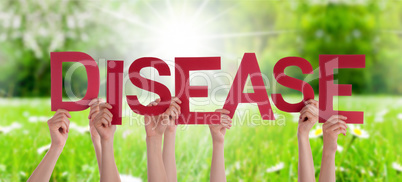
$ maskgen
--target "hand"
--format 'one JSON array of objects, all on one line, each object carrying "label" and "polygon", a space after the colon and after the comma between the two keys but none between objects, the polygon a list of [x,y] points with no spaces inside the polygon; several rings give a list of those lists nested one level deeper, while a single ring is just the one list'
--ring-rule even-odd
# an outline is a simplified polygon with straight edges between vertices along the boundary
[{"label": "hand", "polygon": [[305,105],[300,112],[300,115],[298,123],[298,136],[308,136],[309,133],[311,129],[318,120],[318,102],[315,100],[311,99],[307,101],[305,101]]},{"label": "hand", "polygon": [[175,120],[178,119],[181,113],[181,109],[179,105],[179,104],[183,103],[176,97],[173,97],[171,101],[171,104],[169,108],[168,107],[169,112],[169,116],[170,122],[169,122],[165,132],[171,133],[175,133],[177,125],[176,126]]},{"label": "hand", "polygon": [[68,118],[71,118],[71,116],[67,110],[62,109],[58,109],[52,118],[47,121],[51,137],[51,145],[54,146],[63,148],[65,144],[68,137],[69,127],[70,122]]},{"label": "hand", "polygon": [[230,129],[230,128],[232,125],[232,121],[228,115],[231,112],[225,109],[218,109],[214,112],[220,112],[221,114],[221,123],[219,124],[215,124],[209,125],[210,130],[213,141],[214,142],[224,143],[224,138],[226,131],[226,129]]},{"label": "hand", "polygon": [[[163,113],[159,115],[152,116],[146,115],[144,116],[145,128],[147,136],[148,137],[158,136],[162,136],[168,126],[170,127],[170,131],[173,130],[175,131],[176,126],[175,125],[175,119],[177,119],[180,113],[181,113],[180,108],[177,103],[181,103],[180,99],[174,98],[173,97],[171,104],[167,110]],[[147,105],[150,106],[156,106],[160,102],[159,98]]]},{"label": "hand", "polygon": [[337,148],[337,140],[338,136],[341,132],[345,137],[346,135],[346,129],[347,127],[345,121],[347,119],[345,116],[337,115],[333,115],[324,123],[322,127],[323,129],[323,134],[324,150],[332,152],[336,152]]},{"label": "hand", "polygon": [[95,117],[93,123],[94,121],[94,128],[95,126],[97,132],[99,133],[101,140],[108,141],[113,139],[116,128],[116,126],[111,124],[112,118],[113,117],[112,113],[107,109],[111,109],[112,107],[110,104],[106,103],[101,103],[99,106],[99,112]]},{"label": "hand", "polygon": [[99,98],[96,98],[92,100],[91,101],[89,104],[90,108],[90,112],[88,116],[89,122],[90,131],[92,139],[98,141],[100,140],[100,136],[94,125],[94,120],[96,116],[99,112],[99,107],[100,103],[104,103],[103,99]]}]

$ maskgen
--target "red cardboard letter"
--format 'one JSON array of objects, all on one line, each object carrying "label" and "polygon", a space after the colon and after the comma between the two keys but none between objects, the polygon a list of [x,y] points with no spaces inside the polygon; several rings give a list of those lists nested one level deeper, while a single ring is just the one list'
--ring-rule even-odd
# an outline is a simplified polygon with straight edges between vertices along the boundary
[{"label": "red cardboard letter", "polygon": [[[233,118],[234,113],[239,103],[257,103],[261,115],[263,120],[274,120],[275,118],[273,114],[265,86],[263,80],[261,72],[258,64],[257,59],[254,53],[245,53],[233,83],[226,100],[223,108],[230,111],[229,117]],[[250,79],[255,93],[243,93],[244,88],[248,75],[250,75]]]},{"label": "red cardboard letter", "polygon": [[144,57],[136,60],[130,65],[129,70],[129,77],[132,83],[136,86],[140,88],[148,91],[153,92],[159,95],[161,100],[158,105],[148,107],[141,104],[138,99],[135,95],[130,96],[126,96],[128,104],[133,111],[138,114],[143,115],[157,115],[161,114],[166,111],[166,109],[170,106],[171,98],[171,94],[168,88],[164,85],[158,82],[151,80],[145,78],[140,75],[140,69],[147,67],[154,67],[158,71],[160,76],[170,76],[170,70],[167,64],[162,60],[157,58],[149,57]]},{"label": "red cardboard letter", "polygon": [[176,124],[220,124],[220,112],[190,112],[189,103],[189,97],[208,97],[208,88],[205,86],[190,86],[189,75],[189,71],[200,70],[220,70],[220,57],[184,57],[180,58],[175,58],[175,88],[176,96],[182,101],[181,108],[181,114]]},{"label": "red cardboard letter", "polygon": [[335,115],[342,115],[347,117],[346,123],[363,124],[364,116],[364,112],[350,111],[333,111],[333,96],[351,96],[352,85],[340,84],[333,84],[334,77],[333,76],[334,69],[339,68],[365,68],[365,55],[319,55],[319,68],[320,72],[319,85],[319,122],[322,123],[326,121],[330,116]]},{"label": "red cardboard letter", "polygon": [[[97,64],[93,58],[87,54],[80,52],[51,52],[51,106],[51,110],[55,111],[58,109],[64,109],[70,111],[79,111],[87,109],[89,107],[88,105],[91,100],[98,97],[99,89],[99,70]],[[86,95],[82,99],[78,101],[72,102],[62,102],[62,85],[63,81],[62,70],[62,62],[77,62],[82,63],[85,67],[87,74],[88,82]]]},{"label": "red cardboard letter", "polygon": [[312,87],[307,83],[301,80],[288,76],[284,72],[285,68],[289,66],[296,66],[301,69],[303,74],[313,74],[313,69],[311,65],[308,61],[303,58],[299,57],[285,57],[277,62],[274,68],[274,76],[278,83],[289,88],[299,91],[303,92],[303,99],[300,103],[290,104],[284,100],[281,94],[272,94],[272,98],[275,105],[279,110],[287,112],[299,112],[305,105],[303,102],[310,99],[314,99],[314,91]]},{"label": "red cardboard letter", "polygon": [[108,61],[107,64],[107,103],[109,103],[112,107],[113,108],[109,110],[113,115],[112,121],[112,125],[121,125],[122,123],[122,109],[123,77],[124,61]]}]

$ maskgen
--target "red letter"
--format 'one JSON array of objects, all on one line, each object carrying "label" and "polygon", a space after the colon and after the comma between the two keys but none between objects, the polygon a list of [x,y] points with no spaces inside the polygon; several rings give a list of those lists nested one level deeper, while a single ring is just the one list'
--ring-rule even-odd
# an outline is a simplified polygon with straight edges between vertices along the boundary
[{"label": "red letter", "polygon": [[154,67],[158,71],[160,76],[170,76],[170,70],[167,64],[163,61],[157,58],[149,57],[143,57],[145,58],[140,58],[135,61],[130,65],[129,72],[129,77],[132,83],[136,86],[145,90],[155,93],[159,95],[161,100],[158,105],[148,107],[141,104],[138,99],[136,95],[130,96],[126,96],[128,104],[133,111],[138,114],[143,115],[157,115],[161,114],[166,111],[166,110],[170,105],[171,99],[171,95],[169,89],[164,85],[158,82],[151,80],[145,78],[140,75],[140,69],[147,67]]},{"label": "red letter", "polygon": [[[234,113],[239,103],[257,103],[261,115],[263,120],[275,120],[271,107],[265,86],[263,81],[261,72],[258,64],[257,59],[254,53],[245,53],[231,88],[223,108],[230,111],[229,117],[233,118]],[[248,75],[250,75],[250,79],[254,89],[254,93],[243,93],[244,88]]]},{"label": "red letter", "polygon": [[[99,70],[97,64],[93,58],[87,54],[80,52],[51,52],[51,110],[55,111],[58,109],[64,109],[70,111],[79,111],[87,109],[89,107],[88,105],[91,100],[98,97],[99,89]],[[72,102],[62,102],[62,85],[63,81],[62,70],[62,62],[77,62],[82,63],[85,67],[87,74],[88,82],[86,95],[82,99],[78,101]]]},{"label": "red letter", "polygon": [[364,112],[350,111],[333,111],[333,96],[351,96],[352,85],[340,84],[334,84],[333,79],[334,69],[339,68],[365,68],[365,55],[319,55],[319,66],[320,71],[319,86],[319,122],[324,123],[330,116],[335,115],[342,115],[347,117],[346,123],[363,124],[364,116]]},{"label": "red letter", "polygon": [[109,103],[112,107],[113,108],[109,110],[113,115],[112,121],[112,125],[121,125],[122,123],[122,97],[123,81],[123,77],[124,61],[108,61],[107,64],[107,103]]},{"label": "red letter", "polygon": [[176,124],[220,124],[220,112],[190,112],[189,103],[189,97],[208,97],[208,88],[205,86],[190,86],[189,79],[189,71],[200,70],[220,70],[220,57],[195,57],[187,58],[184,57],[180,58],[175,58],[175,88],[176,96],[182,101],[181,108],[181,114]]},{"label": "red letter", "polygon": [[306,105],[302,102],[310,99],[314,99],[314,91],[312,87],[307,83],[301,80],[288,76],[284,72],[285,68],[289,66],[296,66],[301,69],[303,74],[313,74],[313,69],[311,65],[308,61],[303,58],[299,57],[287,57],[283,58],[277,62],[274,68],[274,76],[278,83],[289,88],[299,91],[303,92],[303,99],[300,103],[290,104],[284,100],[281,94],[272,94],[272,98],[274,103],[279,110],[287,112],[299,112]]}]

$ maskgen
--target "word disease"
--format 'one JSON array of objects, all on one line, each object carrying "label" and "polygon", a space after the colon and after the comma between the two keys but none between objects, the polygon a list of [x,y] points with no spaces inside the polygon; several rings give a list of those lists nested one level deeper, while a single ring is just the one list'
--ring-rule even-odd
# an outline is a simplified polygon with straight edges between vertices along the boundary
[{"label": "word disease", "polygon": [[[87,109],[90,100],[98,97],[100,82],[99,69],[95,60],[86,53],[78,52],[51,52],[51,110],[64,109],[71,111],[79,111]],[[190,86],[189,76],[190,71],[211,70],[221,70],[221,57],[175,57],[175,96],[181,100],[181,114],[175,124],[218,124],[220,120],[220,112],[190,112],[189,97],[208,97],[208,86]],[[333,96],[352,96],[352,86],[344,84],[334,84],[334,70],[340,68],[365,68],[365,55],[319,55],[319,122],[325,122],[331,115],[339,114],[347,117],[346,123],[362,124],[364,113],[356,111],[337,111],[333,109]],[[254,53],[245,53],[243,57],[223,107],[231,112],[228,116],[232,118],[239,103],[256,103],[258,107],[263,120],[275,120],[261,72],[256,57]],[[169,107],[171,100],[171,94],[168,88],[161,83],[145,78],[139,74],[142,68],[151,67],[156,69],[160,76],[170,76],[171,73],[167,63],[160,59],[152,57],[143,57],[134,61],[130,66],[128,72],[130,81],[137,87],[159,95],[161,102],[157,105],[148,107],[141,104],[136,95],[126,95],[128,106],[136,113],[142,115],[157,115],[162,113]],[[314,90],[307,82],[288,76],[284,73],[286,68],[290,66],[296,66],[300,68],[303,74],[313,74],[313,67],[306,59],[299,57],[286,57],[279,60],[274,66],[273,73],[275,78],[278,83],[289,88],[302,92],[304,98],[298,103],[289,103],[285,101],[280,93],[272,94],[272,101],[279,110],[287,112],[298,112],[304,107],[304,101],[314,98]],[[87,73],[88,83],[86,95],[80,101],[70,102],[62,100],[62,62],[78,62],[84,65]],[[107,102],[112,105],[111,112],[113,116],[112,124],[121,126],[122,118],[123,76],[124,61],[118,60],[107,60]],[[243,93],[244,87],[249,76],[254,92],[250,93]]]}]

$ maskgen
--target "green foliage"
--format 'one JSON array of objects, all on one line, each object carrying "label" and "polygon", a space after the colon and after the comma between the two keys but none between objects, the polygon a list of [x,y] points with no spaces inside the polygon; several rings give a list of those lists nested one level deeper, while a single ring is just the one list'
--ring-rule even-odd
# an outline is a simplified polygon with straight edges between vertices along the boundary
[{"label": "green foliage", "polygon": [[[225,163],[228,181],[297,181],[298,155],[297,138],[296,134],[298,114],[289,114],[273,109],[277,116],[277,121],[261,121],[259,116],[258,107],[239,108],[237,112],[243,109],[242,115],[235,114],[234,125],[225,135]],[[398,170],[393,167],[392,163],[402,163],[400,152],[402,148],[400,144],[402,121],[401,113],[402,107],[402,100],[398,97],[343,97],[335,102],[341,110],[365,110],[365,124],[360,127],[368,132],[369,138],[355,138],[350,148],[347,147],[354,137],[349,126],[346,136],[340,135],[338,141],[338,145],[344,148],[336,153],[336,168],[345,170],[336,170],[337,181],[402,181],[402,176]],[[0,103],[0,127],[10,126],[15,121],[23,126],[8,133],[0,133],[0,146],[2,153],[0,160],[0,181],[26,181],[30,175],[42,159],[45,153],[38,153],[36,150],[51,143],[46,121],[46,117],[51,117],[50,104],[50,99],[2,99]],[[176,156],[178,176],[178,181],[208,181],[212,154],[212,143],[208,126],[179,126],[177,130],[176,143]],[[120,174],[127,174],[141,178],[146,181],[147,175],[145,130],[143,124],[143,118],[135,114],[130,109],[124,108],[127,117],[123,117],[123,125],[117,127],[114,145],[116,163]],[[89,133],[81,133],[74,129],[70,128],[69,138],[52,174],[51,181],[99,181],[99,176],[96,158]],[[317,181],[322,155],[322,138],[310,138]],[[81,112],[73,112],[71,121],[84,128],[88,125],[88,110]],[[275,172],[267,172],[267,169],[282,162],[284,167]],[[30,117],[46,116],[42,121],[29,123]]]}]

